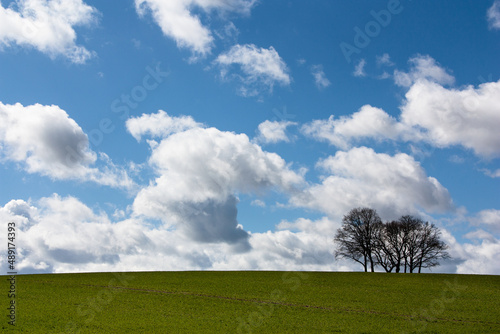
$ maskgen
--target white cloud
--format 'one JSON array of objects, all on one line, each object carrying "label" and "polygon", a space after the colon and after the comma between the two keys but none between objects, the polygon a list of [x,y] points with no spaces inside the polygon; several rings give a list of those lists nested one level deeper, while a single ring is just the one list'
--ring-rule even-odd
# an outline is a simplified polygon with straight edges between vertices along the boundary
[{"label": "white cloud", "polygon": [[326,88],[331,85],[331,83],[326,76],[324,72],[323,67],[322,65],[315,65],[311,67],[311,72],[314,78],[316,86],[319,88],[317,89],[322,89]]},{"label": "white cloud", "polygon": [[140,141],[142,136],[148,135],[154,138],[163,138],[175,133],[184,131],[193,128],[202,126],[202,124],[195,122],[191,116],[185,116],[175,117],[169,116],[164,110],[160,110],[155,114],[141,114],[143,116],[131,118],[126,121],[126,127],[128,131],[136,140]]},{"label": "white cloud", "polygon": [[[180,231],[155,227],[137,218],[124,218],[113,222],[105,212],[96,212],[74,197],[63,197],[56,194],[36,201],[13,200],[0,207],[0,227],[7,229],[7,222],[15,222],[17,227],[17,238],[24,241],[17,248],[17,270],[21,273],[80,272],[174,270],[285,270],[346,271],[361,270],[360,266],[352,262],[335,260],[333,236],[341,221],[324,217],[316,221],[300,218],[293,222],[283,221],[278,224],[276,232],[248,233],[248,239],[251,249],[246,252],[234,253],[233,246],[222,243],[202,243],[190,240]],[[499,274],[500,242],[490,234],[481,230],[468,233],[465,237],[471,239],[472,243],[458,244],[454,237],[444,228],[443,239],[449,246],[453,261],[444,264],[436,270],[472,274]],[[3,256],[0,260],[0,271],[7,272],[7,259]],[[6,243],[6,234],[0,234],[0,242]]]},{"label": "white cloud", "polygon": [[388,66],[389,67],[394,66],[394,63],[390,60],[390,56],[388,53],[384,53],[384,54],[380,56],[376,56],[376,62],[378,67],[384,66]]},{"label": "white cloud", "polygon": [[76,63],[84,63],[95,54],[84,47],[76,44],[77,35],[74,28],[78,26],[88,26],[95,22],[98,14],[97,10],[80,0],[51,0],[47,1],[41,0],[18,0],[5,9],[0,3],[0,50],[4,47],[9,47],[15,44],[24,47],[33,47],[53,58],[61,55]]},{"label": "white cloud", "polygon": [[235,45],[227,52],[220,54],[215,61],[221,68],[221,77],[224,78],[228,77],[231,70],[232,65],[239,65],[243,75],[235,74],[230,77],[239,79],[242,83],[240,91],[243,95],[248,96],[257,95],[262,85],[271,91],[275,83],[283,85],[289,85],[291,80],[287,66],[276,50],[271,46],[269,49],[259,48],[252,44],[240,45]]},{"label": "white cloud", "polygon": [[[119,223],[112,224],[105,213],[96,214],[92,210],[75,198],[71,197],[62,198],[56,194],[51,197],[42,198],[38,203],[34,204],[20,200],[10,202],[0,209],[0,217],[16,222],[19,227],[18,231],[19,237],[23,241],[18,250],[19,257],[18,270],[23,271],[58,271],[58,265],[66,266],[72,264],[74,270],[78,270],[79,265],[83,268],[90,263],[113,264],[119,262],[121,254],[132,254],[138,252],[138,246],[146,247],[149,242],[147,237],[143,234],[144,227],[133,221],[123,221]],[[19,225],[24,220],[24,224]]]},{"label": "white cloud", "polygon": [[467,233],[461,237],[464,240],[471,240],[459,243],[453,235],[445,228],[440,228],[442,235],[442,239],[449,247],[448,251],[451,257],[449,260],[441,261],[441,266],[433,270],[433,272],[445,272],[463,274],[500,274],[500,261],[498,260],[500,255],[500,242],[489,234],[483,231],[479,230]]},{"label": "white cloud", "polygon": [[[302,132],[319,140],[326,140],[331,144],[344,149],[348,148],[353,141],[365,138],[398,140],[414,142],[426,142],[433,146],[442,148],[457,145],[473,150],[477,155],[485,157],[494,157],[500,155],[500,136],[498,136],[498,127],[500,123],[500,81],[483,83],[477,87],[469,86],[459,89],[445,88],[439,83],[425,79],[424,75],[411,85],[405,96],[398,121],[382,110],[369,106],[364,106],[357,112],[348,117],[343,117],[335,121],[332,116],[327,120],[316,120],[307,124],[302,127]],[[431,73],[445,73],[434,68]]]},{"label": "white cloud", "polygon": [[168,226],[175,226],[191,239],[203,242],[224,242],[235,245],[238,250],[248,249],[248,234],[239,225],[237,219],[237,202],[236,193],[260,193],[271,190],[287,192],[292,191],[303,183],[303,177],[289,169],[284,160],[274,153],[265,152],[257,145],[251,142],[246,135],[220,131],[214,128],[193,128],[188,130],[172,134],[153,147],[149,163],[158,175],[154,183],[140,191],[134,201],[133,207],[136,214],[162,220]]},{"label": "white cloud", "polygon": [[366,76],[365,69],[366,61],[365,59],[361,59],[357,64],[355,67],[353,74],[354,76],[358,77],[362,77]]},{"label": "white cloud", "polygon": [[452,155],[448,160],[453,163],[457,164],[461,164],[465,162],[465,159],[463,157],[456,155]]},{"label": "white cloud", "polygon": [[[56,179],[74,179],[84,181],[92,181],[100,184],[118,187],[131,188],[134,184],[128,177],[125,171],[114,165],[105,154],[98,155],[89,148],[88,138],[81,128],[65,111],[54,105],[50,106],[44,106],[39,104],[24,106],[18,103],[14,105],[5,105],[0,102],[0,146],[2,150],[1,158],[10,161],[21,163],[28,173],[38,173]],[[91,166],[99,161],[105,164],[100,170]]]},{"label": "white cloud", "polygon": [[390,78],[391,76],[388,72],[384,71],[383,73],[376,77],[378,78],[376,79],[383,80]]},{"label": "white cloud", "polygon": [[87,136],[74,120],[70,118],[66,112],[57,106],[44,106],[37,104],[25,107],[20,104],[6,105],[0,103],[0,144],[2,142],[4,158],[15,161],[25,161],[29,172],[34,173],[39,172],[50,175],[56,178],[68,178],[74,173],[95,162],[97,158],[95,153],[89,149]]},{"label": "white cloud", "polygon": [[487,13],[487,17],[490,29],[496,29],[496,30],[500,29],[500,2],[499,0],[495,0],[492,6],[488,9]]},{"label": "white cloud", "polygon": [[256,138],[255,137],[256,142],[263,143],[277,143],[281,141],[288,142],[290,141],[286,133],[287,126],[295,125],[298,123],[287,121],[271,121],[267,120],[259,124],[258,129],[258,134]]},{"label": "white cloud", "polygon": [[393,156],[377,153],[369,148],[354,148],[347,152],[339,151],[333,156],[319,162],[318,167],[329,173],[325,176],[320,184],[313,184],[306,191],[293,195],[290,201],[292,205],[315,209],[334,217],[340,218],[354,207],[367,206],[378,210],[383,219],[393,219],[405,214],[415,214],[422,210],[429,212],[443,212],[452,211],[454,207],[448,192],[435,178],[427,176],[423,168],[412,157],[405,154],[397,154]]},{"label": "white cloud", "polygon": [[264,207],[266,207],[266,203],[264,201],[257,199],[256,199],[251,202],[252,207],[253,206]]},{"label": "white cloud", "polygon": [[411,67],[408,73],[397,70],[394,71],[394,79],[396,84],[403,87],[409,87],[413,84],[423,79],[445,85],[452,85],[455,81],[454,77],[446,72],[432,57],[425,55],[417,55],[409,60]]},{"label": "white cloud", "polygon": [[[287,230],[252,234],[250,239],[253,250],[248,255],[237,257],[232,261],[226,264],[224,263],[222,268],[227,269],[235,266],[234,260],[238,260],[243,265],[245,269],[251,269],[256,266],[262,270],[284,270],[288,271],[293,270],[340,270],[340,266],[345,263],[336,261],[333,254],[334,250],[334,245],[331,236],[317,233],[312,233],[300,232],[294,233]],[[351,270],[356,267],[352,265]]]},{"label": "white cloud", "polygon": [[137,12],[142,18],[149,10],[155,21],[160,27],[164,35],[174,39],[180,48],[188,48],[194,53],[203,56],[211,52],[214,42],[214,38],[210,29],[202,23],[199,16],[195,15],[192,11],[194,7],[201,9],[208,14],[215,10],[222,12],[234,12],[242,14],[248,14],[253,6],[256,4],[256,0],[135,0],[135,4]]},{"label": "white cloud", "polygon": [[331,116],[326,120],[315,120],[302,126],[301,131],[306,135],[321,141],[326,141],[335,146],[345,149],[350,147],[354,139],[368,138],[387,139],[395,139],[399,136],[401,125],[392,117],[380,109],[365,105],[357,112],[348,117],[344,116],[336,120]]},{"label": "white cloud", "polygon": [[497,275],[500,274],[500,241],[497,239],[492,239],[487,236],[484,240],[485,235],[481,236],[476,234],[468,236],[473,237],[479,242],[461,244],[463,254],[462,258],[463,262],[457,266],[456,273],[461,274],[493,274]]},{"label": "white cloud", "polygon": [[476,226],[480,226],[488,230],[493,233],[500,234],[500,210],[493,209],[481,210],[476,216],[469,219],[472,224]]},{"label": "white cloud", "polygon": [[500,123],[500,81],[481,84],[478,88],[469,86],[460,90],[447,89],[438,84],[424,80],[414,84],[407,93],[405,103],[402,107],[401,122],[406,125],[414,128],[414,132],[423,139],[438,147],[448,147],[454,145],[459,145],[471,149],[478,155],[488,157],[500,155],[500,138],[498,134],[498,127]]},{"label": "white cloud", "polygon": [[482,170],[486,175],[492,178],[500,178],[500,169],[498,169],[494,171],[488,170],[489,169],[486,169]]},{"label": "white cloud", "polygon": [[464,238],[471,240],[482,240],[492,242],[496,242],[496,240],[494,236],[490,233],[486,231],[479,229],[481,230],[476,230],[472,232],[470,232],[464,235]]},{"label": "white cloud", "polygon": [[317,221],[309,220],[311,219],[300,218],[293,222],[291,222],[284,220],[279,223],[276,227],[279,230],[287,230],[305,232],[313,234],[318,234],[332,237],[336,234],[337,229],[341,227],[340,221],[336,221],[332,220],[327,217],[323,217]]},{"label": "white cloud", "polygon": [[[15,199],[0,208],[0,225],[6,228],[6,222],[14,221],[18,227],[18,238],[24,241],[18,248],[18,271],[22,273],[49,272],[141,271],[148,270],[193,270],[206,269],[225,270],[229,269],[292,270],[317,270],[346,269],[344,262],[335,262],[333,256],[333,244],[330,236],[314,230],[312,220],[308,232],[300,231],[296,233],[286,230],[272,232],[248,234],[248,239],[251,249],[247,252],[235,253],[231,246],[223,243],[200,243],[185,237],[180,231],[157,228],[136,219],[126,219],[114,222],[104,213],[96,213],[77,199],[72,197],[63,198],[56,194],[33,203]],[[318,224],[329,230],[336,225],[323,219]],[[0,267],[3,272],[7,271],[7,263],[5,258],[0,258]],[[0,237],[1,242],[7,242],[3,233]],[[346,267],[351,270],[356,268]]]}]

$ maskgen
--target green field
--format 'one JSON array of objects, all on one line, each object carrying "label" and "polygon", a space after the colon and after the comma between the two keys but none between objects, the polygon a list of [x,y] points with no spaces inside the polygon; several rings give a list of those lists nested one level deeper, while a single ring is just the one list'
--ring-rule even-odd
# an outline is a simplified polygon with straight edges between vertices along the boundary
[{"label": "green field", "polygon": [[500,333],[500,276],[417,274],[290,272],[165,272],[20,275],[16,276],[16,327],[8,324],[9,302],[8,293],[10,284],[6,275],[2,277],[2,314],[1,332],[44,333],[291,333]]}]

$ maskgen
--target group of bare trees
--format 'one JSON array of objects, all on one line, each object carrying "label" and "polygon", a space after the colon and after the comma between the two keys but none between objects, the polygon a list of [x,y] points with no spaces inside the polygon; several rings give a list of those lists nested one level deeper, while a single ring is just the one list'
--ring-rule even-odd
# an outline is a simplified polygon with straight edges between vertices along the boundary
[{"label": "group of bare trees", "polygon": [[446,259],[450,257],[446,250],[448,246],[440,240],[440,231],[436,226],[413,216],[403,216],[395,221],[383,223],[375,210],[368,208],[354,208],[344,217],[342,227],[338,229],[334,240],[337,244],[336,257],[348,258],[362,264],[366,273],[369,267],[373,273],[376,266],[380,266],[387,272],[394,272],[398,273],[402,271],[411,273],[416,272],[420,273],[422,268],[428,268],[439,265],[439,259]]}]

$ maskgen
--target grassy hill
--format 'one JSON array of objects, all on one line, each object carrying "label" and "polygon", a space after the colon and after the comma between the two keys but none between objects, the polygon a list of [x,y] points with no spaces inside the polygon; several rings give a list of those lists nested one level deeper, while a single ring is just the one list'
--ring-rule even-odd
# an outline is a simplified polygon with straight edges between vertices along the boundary
[{"label": "grassy hill", "polygon": [[291,272],[155,272],[22,275],[16,276],[16,327],[8,325],[9,300],[7,296],[10,284],[6,276],[1,276],[1,308],[5,314],[1,316],[0,332],[42,333],[285,333],[500,333],[500,276],[416,274]]}]

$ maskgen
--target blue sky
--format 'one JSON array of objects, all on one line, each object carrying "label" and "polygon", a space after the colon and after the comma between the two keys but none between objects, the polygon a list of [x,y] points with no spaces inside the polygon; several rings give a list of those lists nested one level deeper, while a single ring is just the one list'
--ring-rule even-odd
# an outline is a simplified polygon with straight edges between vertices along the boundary
[{"label": "blue sky", "polygon": [[[4,225],[13,220],[18,226],[18,269],[20,273],[137,270],[241,269],[360,270],[356,264],[334,259],[334,235],[344,215],[353,207],[366,206],[376,209],[385,221],[407,214],[416,215],[439,226],[453,258],[432,271],[500,274],[500,209],[499,205],[500,153],[500,1],[363,1],[139,0],[116,3],[84,0],[56,1],[22,0],[0,2],[0,221]],[[1,271],[6,271],[6,259],[0,259]]]}]

